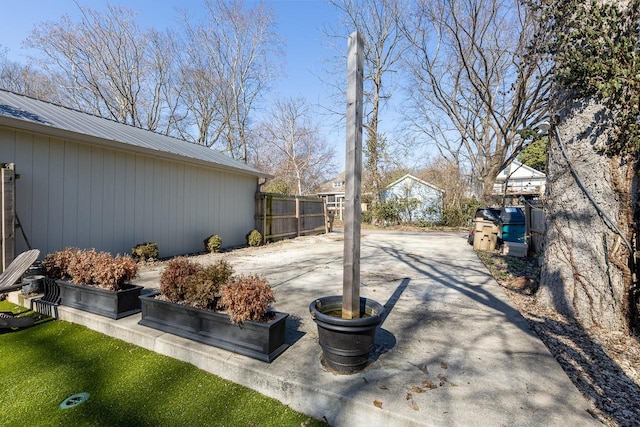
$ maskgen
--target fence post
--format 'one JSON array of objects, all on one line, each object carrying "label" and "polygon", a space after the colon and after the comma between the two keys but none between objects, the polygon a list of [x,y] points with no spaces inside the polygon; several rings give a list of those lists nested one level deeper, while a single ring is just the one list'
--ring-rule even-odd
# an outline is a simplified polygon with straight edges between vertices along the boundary
[{"label": "fence post", "polygon": [[0,247],[1,251],[1,261],[0,266],[4,272],[7,267],[13,260],[15,256],[15,175],[14,164],[10,163],[1,169],[0,178],[1,187],[0,191],[1,195],[0,205],[1,203],[1,243]]},{"label": "fence post", "polygon": [[295,198],[295,208],[296,224],[297,237],[300,237],[301,233],[301,226],[300,205],[300,200],[298,195],[296,195]]}]

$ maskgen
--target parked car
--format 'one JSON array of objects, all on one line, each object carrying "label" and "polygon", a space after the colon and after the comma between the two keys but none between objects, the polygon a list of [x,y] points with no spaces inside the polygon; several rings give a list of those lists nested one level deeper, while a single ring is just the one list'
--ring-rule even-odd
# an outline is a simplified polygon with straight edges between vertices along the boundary
[{"label": "parked car", "polygon": [[476,225],[475,224],[478,219],[491,221],[497,225],[500,221],[501,208],[483,207],[485,208],[478,208],[475,213],[473,218],[473,222],[470,230],[468,236],[468,243],[473,246]]}]

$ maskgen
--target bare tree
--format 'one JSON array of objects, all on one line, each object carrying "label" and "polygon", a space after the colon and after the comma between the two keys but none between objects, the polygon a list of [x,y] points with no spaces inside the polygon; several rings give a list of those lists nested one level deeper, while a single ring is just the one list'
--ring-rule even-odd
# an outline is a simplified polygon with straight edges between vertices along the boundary
[{"label": "bare tree", "polygon": [[446,225],[453,226],[464,226],[468,225],[469,216],[467,191],[468,187],[463,175],[460,170],[460,165],[443,157],[439,157],[431,161],[429,165],[418,174],[418,177],[444,190],[443,203],[443,221]]},{"label": "bare tree", "polygon": [[[167,100],[163,98],[170,66],[166,62],[173,57],[171,49],[165,49],[168,45],[157,32],[141,30],[135,21],[135,13],[129,9],[109,5],[105,12],[79,7],[83,18],[78,22],[74,22],[66,15],[56,22],[47,22],[34,28],[26,41],[27,46],[38,49],[44,54],[43,65],[48,72],[58,77],[58,84],[64,91],[65,103],[82,110],[128,124],[153,130],[158,129]],[[160,47],[164,54],[158,54]]]},{"label": "bare tree", "polygon": [[184,95],[191,123],[198,128],[197,143],[208,146],[218,146],[233,157],[247,161],[248,136],[252,118],[258,103],[272,79],[280,74],[278,58],[281,53],[282,43],[275,34],[272,13],[262,4],[246,10],[244,1],[206,0],[207,15],[205,23],[192,23],[185,16],[187,36],[189,40],[183,65],[184,75]]},{"label": "bare tree", "polygon": [[33,65],[29,64],[24,65],[16,62],[10,61],[6,58],[6,48],[4,51],[0,46],[0,88],[6,90],[44,100],[51,102],[59,102],[59,98],[57,88],[49,76],[37,69]]},{"label": "bare tree", "polygon": [[522,7],[518,0],[418,0],[415,9],[405,21],[404,31],[412,46],[406,62],[411,74],[408,116],[414,131],[421,133],[430,143],[433,139],[444,156],[457,162],[468,162],[473,171],[483,182],[484,199],[490,198],[495,178],[508,159],[515,157],[524,140],[518,136],[518,131],[540,122],[546,114],[546,98],[549,90],[548,63],[532,55],[528,48],[535,39],[537,21],[529,9]]},{"label": "bare tree", "polygon": [[[380,169],[386,148],[386,139],[378,130],[384,102],[392,96],[393,86],[390,82],[392,74],[398,72],[398,65],[405,46],[403,33],[398,29],[404,1],[396,0],[331,0],[331,2],[343,15],[342,26],[347,34],[357,30],[362,34],[365,42],[364,49],[365,74],[364,88],[365,104],[364,109],[366,136],[364,151],[366,158],[366,170],[375,197],[374,202],[379,203],[382,189],[382,174]],[[344,76],[344,62],[341,60],[340,76]],[[344,40],[345,36],[341,34],[339,39]],[[345,47],[340,46],[341,53]]]},{"label": "bare tree", "polygon": [[259,128],[259,137],[262,142],[260,149],[266,155],[262,161],[262,166],[274,174],[281,191],[301,195],[307,194],[315,187],[325,181],[336,172],[333,166],[335,155],[334,151],[319,134],[317,126],[313,124],[309,116],[309,107],[303,98],[277,100],[269,117]]}]

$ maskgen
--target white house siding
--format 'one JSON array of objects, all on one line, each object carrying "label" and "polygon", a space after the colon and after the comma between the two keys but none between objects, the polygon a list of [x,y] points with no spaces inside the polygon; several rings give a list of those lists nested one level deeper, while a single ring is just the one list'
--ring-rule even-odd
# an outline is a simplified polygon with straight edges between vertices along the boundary
[{"label": "white house siding", "polygon": [[[224,247],[243,244],[246,233],[254,227],[254,197],[258,177],[153,156],[103,147],[0,126],[0,163],[15,163],[16,173],[21,176],[16,182],[16,212],[32,247],[37,248],[44,254],[67,247],[94,248],[114,253],[128,253],[134,245],[148,241],[157,242],[161,257],[202,251],[204,238],[213,233],[221,235]],[[26,250],[26,245],[19,230],[16,234],[16,253]]]}]

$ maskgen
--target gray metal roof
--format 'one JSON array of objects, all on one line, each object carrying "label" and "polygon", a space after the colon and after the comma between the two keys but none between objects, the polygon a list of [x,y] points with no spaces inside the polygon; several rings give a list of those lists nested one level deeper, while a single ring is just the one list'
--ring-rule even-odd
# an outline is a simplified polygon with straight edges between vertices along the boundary
[{"label": "gray metal roof", "polygon": [[121,123],[7,91],[0,90],[0,124],[24,130],[47,134],[63,138],[98,144],[131,151],[199,164],[205,166],[213,167],[261,177],[268,177],[269,175],[213,149],[200,145]]}]

